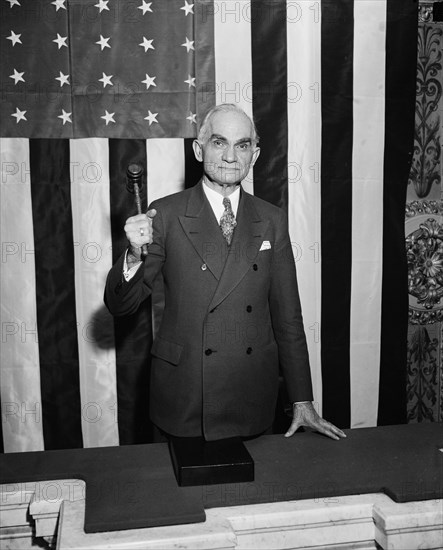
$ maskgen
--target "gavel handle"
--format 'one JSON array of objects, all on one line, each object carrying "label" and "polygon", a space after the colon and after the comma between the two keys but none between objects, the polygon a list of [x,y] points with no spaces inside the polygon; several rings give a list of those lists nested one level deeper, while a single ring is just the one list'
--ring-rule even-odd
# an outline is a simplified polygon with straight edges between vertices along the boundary
[{"label": "gavel handle", "polygon": [[[139,188],[137,184],[135,184],[134,187],[135,201],[137,209],[137,213],[140,214],[142,213],[141,203],[139,191]],[[141,256],[143,260],[148,254],[148,249],[147,244],[143,244],[141,248]]]}]

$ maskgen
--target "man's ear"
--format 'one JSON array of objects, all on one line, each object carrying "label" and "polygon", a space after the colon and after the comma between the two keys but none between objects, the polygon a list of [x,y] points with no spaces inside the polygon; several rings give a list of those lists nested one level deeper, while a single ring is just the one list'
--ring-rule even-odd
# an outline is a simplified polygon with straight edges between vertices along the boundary
[{"label": "man's ear", "polygon": [[203,162],[203,149],[201,144],[196,138],[193,142],[193,148],[194,154],[198,162]]},{"label": "man's ear", "polygon": [[258,147],[256,147],[253,153],[251,162],[251,166],[255,166],[254,165],[258,158],[260,154],[260,148]]}]

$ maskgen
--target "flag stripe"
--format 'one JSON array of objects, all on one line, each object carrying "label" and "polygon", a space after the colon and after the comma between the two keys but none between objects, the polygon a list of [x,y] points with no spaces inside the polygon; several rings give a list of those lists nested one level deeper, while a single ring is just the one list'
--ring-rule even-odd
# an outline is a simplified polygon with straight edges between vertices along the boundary
[{"label": "flag stripe", "polygon": [[1,165],[2,169],[1,192],[1,201],[2,213],[0,220],[2,243],[2,281],[0,287],[1,296],[2,356],[0,367],[3,442],[5,452],[14,452],[40,450],[44,449],[40,384],[40,372],[35,287],[34,236],[30,179],[29,140],[22,138],[2,138],[1,143]]},{"label": "flag stripe", "polygon": [[112,317],[103,303],[103,290],[107,274],[112,264],[112,256],[109,215],[110,209],[109,201],[108,144],[107,139],[88,139],[70,140],[71,194],[72,203],[75,270],[76,308],[80,366],[80,387],[82,407],[82,426],[84,447],[118,445],[118,428],[115,419],[117,401],[115,367],[115,355]]},{"label": "flag stripe", "polygon": [[353,85],[354,89],[352,170],[353,176],[352,201],[352,258],[350,352],[351,398],[351,427],[375,426],[377,418],[377,395],[379,380],[379,370],[381,310],[382,248],[383,220],[383,166],[384,146],[386,1],[382,0],[367,1],[354,4],[354,52]]},{"label": "flag stripe", "polygon": [[[69,140],[47,140],[30,140],[31,193],[32,197],[32,214],[34,230],[37,312],[39,343],[43,428],[46,450],[82,447],[80,391],[79,386],[79,365],[75,300],[75,283],[69,165]],[[45,158],[44,164],[39,160]]]},{"label": "flag stripe", "polygon": [[[338,3],[333,0],[323,0],[322,5],[321,41],[322,45],[321,67],[322,77],[321,87],[322,119],[321,189],[322,283],[322,317],[321,322],[323,394],[323,413],[332,423],[345,427],[350,426],[350,361],[349,356],[350,334],[350,318],[352,215],[352,174],[353,118],[352,107],[353,85],[353,2],[348,0]],[[340,34],[334,31],[340,27]]]},{"label": "flag stripe", "polygon": [[[148,298],[134,315],[114,318],[118,412],[119,439],[121,444],[145,443],[150,441],[151,427],[149,420],[149,372],[150,351],[152,340],[152,326],[150,306],[151,302]],[[135,161],[142,164],[145,176],[147,172],[146,145],[144,140],[126,140],[114,139],[109,141],[110,206],[113,259],[114,263],[128,245],[123,230],[127,217],[137,214],[133,195],[126,190],[126,171],[129,164]],[[146,176],[141,194],[142,204],[146,204]]]},{"label": "flag stripe", "polygon": [[[243,93],[245,100],[252,101],[254,117],[262,148],[259,161],[254,170],[254,194],[286,210],[288,193],[287,186],[287,150],[288,146],[287,127],[287,102],[280,100],[286,96],[287,87],[286,18],[286,3],[251,2],[252,75],[252,91],[246,88]],[[279,143],[278,148],[271,145]]]},{"label": "flag stripe", "polygon": [[193,186],[199,181],[202,176],[203,172],[202,167],[202,163],[198,162],[194,154],[192,144],[195,139],[184,139],[184,157],[185,167],[183,179],[185,188],[188,188]]},{"label": "flag stripe", "polygon": [[[322,386],[320,352],[321,288],[320,209],[321,203],[320,184],[321,136],[320,68],[321,50],[320,38],[321,28],[321,12],[319,3],[310,4],[300,3],[294,6],[292,15],[287,20],[288,93],[292,91],[293,100],[288,101],[288,206],[289,228],[297,269],[297,275],[310,360],[314,397],[317,409],[321,414],[322,404]],[[295,11],[298,6],[303,11]]]},{"label": "flag stripe", "polygon": [[[215,74],[216,104],[227,103],[234,103],[241,107],[249,116],[253,117],[253,111],[251,98],[252,74],[251,61],[252,57],[251,36],[251,1],[234,2],[223,0],[214,0],[214,40]],[[252,168],[243,183],[243,188],[250,193],[254,193],[253,172]]]},{"label": "flag stripe", "polygon": [[169,138],[171,139],[152,139],[146,140],[147,178],[147,203],[149,204],[158,199],[164,196],[178,192],[184,188],[185,170],[184,143],[188,140]]},{"label": "flag stripe", "polygon": [[405,3],[398,0],[389,0],[387,7],[386,76],[386,126],[385,135],[383,239],[382,317],[378,425],[406,423],[406,355],[408,308],[407,267],[404,231],[406,192],[414,139],[415,87],[416,78],[417,18],[418,9],[416,3]]},{"label": "flag stripe", "polygon": [[[188,176],[189,162],[187,158],[191,153],[196,163],[192,150],[189,146],[193,139],[171,139],[151,139],[146,141],[146,152],[148,168],[147,187],[147,198],[148,204],[164,196],[178,192],[184,189],[185,173],[191,184],[191,170]],[[164,307],[164,295],[161,277],[158,277],[151,296],[152,314],[152,332],[155,336],[160,325]],[[200,176],[192,182],[194,186]]]}]

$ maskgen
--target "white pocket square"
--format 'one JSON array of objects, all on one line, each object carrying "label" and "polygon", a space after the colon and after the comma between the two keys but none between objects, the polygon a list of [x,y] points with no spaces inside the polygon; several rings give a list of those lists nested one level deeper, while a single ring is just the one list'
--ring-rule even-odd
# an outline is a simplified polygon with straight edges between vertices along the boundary
[{"label": "white pocket square", "polygon": [[261,246],[260,251],[271,249],[271,245],[269,241],[263,241],[262,245]]}]

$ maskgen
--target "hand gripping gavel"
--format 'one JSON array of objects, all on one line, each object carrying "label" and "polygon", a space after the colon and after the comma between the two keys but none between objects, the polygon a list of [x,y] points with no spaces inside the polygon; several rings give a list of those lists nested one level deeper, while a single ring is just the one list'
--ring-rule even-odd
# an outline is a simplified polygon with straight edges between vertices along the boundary
[{"label": "hand gripping gavel", "polygon": [[[127,181],[126,185],[127,191],[135,195],[135,202],[138,214],[142,214],[141,202],[140,197],[140,191],[142,188],[143,183],[142,179],[144,171],[142,166],[137,163],[132,163],[128,165],[126,174],[127,176]],[[147,245],[145,244],[141,247],[142,249],[141,254],[142,258],[146,257],[148,253]]]}]

